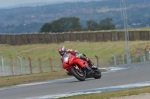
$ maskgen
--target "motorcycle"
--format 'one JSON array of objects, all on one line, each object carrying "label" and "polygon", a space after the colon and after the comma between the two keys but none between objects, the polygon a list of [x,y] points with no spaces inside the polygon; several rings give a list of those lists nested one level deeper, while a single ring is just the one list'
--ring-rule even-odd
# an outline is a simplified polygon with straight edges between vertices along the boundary
[{"label": "motorcycle", "polygon": [[85,61],[77,57],[72,55],[69,53],[68,53],[62,57],[63,67],[65,69],[71,73],[71,75],[72,75],[80,81],[83,81],[87,78],[92,78],[92,77],[96,79],[100,79],[101,77],[101,71],[96,67],[98,66],[89,66],[87,62],[88,61]]}]

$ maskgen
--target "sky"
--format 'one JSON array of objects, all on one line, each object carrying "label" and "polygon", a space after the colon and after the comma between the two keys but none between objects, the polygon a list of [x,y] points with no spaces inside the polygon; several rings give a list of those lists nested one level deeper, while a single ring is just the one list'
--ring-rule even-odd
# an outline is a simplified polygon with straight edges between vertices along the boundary
[{"label": "sky", "polygon": [[34,3],[41,2],[52,2],[63,1],[67,1],[65,0],[0,0],[0,8],[3,7],[7,7],[14,6],[22,4]]},{"label": "sky", "polygon": [[[72,2],[72,1],[86,1],[86,0],[0,0],[0,8],[3,8],[3,7],[12,7],[12,6],[20,5],[21,4],[22,5],[22,4],[29,4],[29,3],[39,3],[39,2],[42,2],[43,3],[43,2],[48,2],[48,3],[55,3],[55,2]],[[96,0],[87,0],[87,1],[96,1]],[[98,0],[97,1],[98,1]]]}]

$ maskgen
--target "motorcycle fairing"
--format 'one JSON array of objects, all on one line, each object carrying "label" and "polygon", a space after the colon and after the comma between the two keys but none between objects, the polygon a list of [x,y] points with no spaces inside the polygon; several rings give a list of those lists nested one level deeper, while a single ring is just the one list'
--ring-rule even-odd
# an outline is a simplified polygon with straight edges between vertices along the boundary
[{"label": "motorcycle fairing", "polygon": [[66,57],[64,57],[63,61],[64,59],[63,64],[63,68],[67,70],[68,71],[70,71],[70,67],[74,64],[76,64],[82,67],[83,68],[88,65],[87,62],[77,57],[72,55],[68,55],[67,57],[67,54]]},{"label": "motorcycle fairing", "polygon": [[87,67],[87,62],[79,58],[75,58],[77,59],[74,59],[73,63],[74,63],[82,67],[83,69],[86,65]]}]

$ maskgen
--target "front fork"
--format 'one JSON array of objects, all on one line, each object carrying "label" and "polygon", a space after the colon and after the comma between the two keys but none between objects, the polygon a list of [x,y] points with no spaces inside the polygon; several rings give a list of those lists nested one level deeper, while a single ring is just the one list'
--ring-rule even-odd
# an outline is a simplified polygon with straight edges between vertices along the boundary
[{"label": "front fork", "polygon": [[72,66],[77,70],[79,70],[78,66],[75,64],[75,66]]},{"label": "front fork", "polygon": [[91,74],[95,73],[94,72],[92,68],[88,66],[83,67],[86,69],[88,73],[87,74],[93,73]]},{"label": "front fork", "polygon": [[[89,66],[88,65],[83,68],[83,69],[87,71],[87,74],[92,74],[90,73],[94,74],[94,70]],[[78,66],[78,65],[75,64],[74,67],[75,69],[81,72]]]}]

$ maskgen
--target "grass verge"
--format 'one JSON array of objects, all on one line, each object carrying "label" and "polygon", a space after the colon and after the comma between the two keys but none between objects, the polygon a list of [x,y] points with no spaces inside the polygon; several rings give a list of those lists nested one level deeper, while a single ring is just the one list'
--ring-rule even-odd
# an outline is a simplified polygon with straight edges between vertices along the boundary
[{"label": "grass verge", "polygon": [[90,94],[78,95],[67,97],[63,97],[58,99],[108,99],[116,97],[120,97],[127,96],[136,95],[144,93],[150,93],[150,86],[147,87],[143,87],[139,88],[128,89],[116,91],[112,91],[99,93]]},{"label": "grass verge", "polygon": [[[109,41],[107,42],[67,42],[56,44],[57,43],[47,44],[39,44],[23,45],[15,46],[5,45],[1,45],[0,43],[0,55],[4,57],[4,58],[7,57],[12,56],[13,58],[19,56],[23,58],[27,58],[29,57],[34,60],[39,58],[42,60],[48,60],[49,58],[49,57],[53,59],[60,59],[60,56],[58,52],[58,48],[63,45],[64,45],[69,49],[75,49],[79,51],[79,53],[84,53],[90,58],[95,58],[95,54],[96,55],[100,58],[103,58],[112,57],[110,53],[111,52],[113,52],[116,56],[120,56],[120,55],[124,54],[124,50],[126,49],[125,45],[125,41],[119,41],[115,42]],[[136,49],[137,48],[141,49],[143,52],[145,49],[146,48],[150,48],[150,41],[130,41],[130,48],[131,54],[139,54]]]},{"label": "grass verge", "polygon": [[37,82],[42,81],[51,80],[59,78],[61,78],[70,77],[64,72],[66,71],[62,71],[58,72],[51,72],[45,73],[35,74],[23,75],[9,76],[0,77],[0,87],[13,86],[13,85],[24,84],[33,82]]}]

